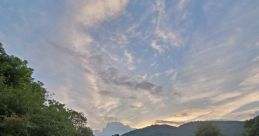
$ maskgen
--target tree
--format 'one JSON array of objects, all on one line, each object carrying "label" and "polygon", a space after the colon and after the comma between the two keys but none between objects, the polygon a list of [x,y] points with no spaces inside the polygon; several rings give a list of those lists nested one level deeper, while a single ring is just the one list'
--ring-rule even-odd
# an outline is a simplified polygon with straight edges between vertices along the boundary
[{"label": "tree", "polygon": [[78,128],[78,134],[75,136],[93,136],[93,134],[92,130],[88,127],[82,127]]},{"label": "tree", "polygon": [[219,129],[209,122],[205,122],[201,123],[196,132],[195,136],[222,136],[222,135]]},{"label": "tree", "polygon": [[244,133],[244,136],[259,136],[259,116],[258,116],[253,119],[249,120],[245,122],[245,127],[246,129]]},{"label": "tree", "polygon": [[0,54],[2,55],[6,54],[2,44],[0,41]]},{"label": "tree", "polygon": [[0,136],[93,136],[93,132],[90,128],[86,127],[86,123],[87,119],[83,114],[67,108],[62,104],[55,100],[48,98],[46,89],[43,87],[43,83],[34,81],[32,77],[33,70],[27,66],[27,61],[24,61],[14,56],[6,54],[1,43],[0,44]]}]

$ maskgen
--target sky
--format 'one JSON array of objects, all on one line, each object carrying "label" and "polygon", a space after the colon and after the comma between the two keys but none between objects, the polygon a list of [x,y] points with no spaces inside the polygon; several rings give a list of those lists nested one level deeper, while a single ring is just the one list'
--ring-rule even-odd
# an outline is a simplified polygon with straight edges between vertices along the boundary
[{"label": "sky", "polygon": [[157,123],[166,123],[172,125],[177,125],[191,121],[204,120],[246,120],[259,114],[259,0],[253,0],[124,0],[0,0],[0,39],[8,53],[29,61],[29,66],[34,69],[33,77],[37,80],[41,81],[53,97],[69,107],[84,113],[88,119],[88,125],[95,130],[100,130],[110,122],[120,122],[136,129]]}]

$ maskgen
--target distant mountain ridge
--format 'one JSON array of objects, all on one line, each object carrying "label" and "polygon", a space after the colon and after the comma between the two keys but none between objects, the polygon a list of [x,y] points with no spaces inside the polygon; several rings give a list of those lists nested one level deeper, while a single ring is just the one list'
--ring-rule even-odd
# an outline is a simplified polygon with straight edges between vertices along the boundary
[{"label": "distant mountain ridge", "polygon": [[[124,134],[121,136],[195,136],[195,134],[197,127],[203,122],[201,121],[199,122],[193,122],[184,124],[179,127],[175,127],[167,125],[154,125],[146,127],[142,129],[133,130],[133,131]],[[236,121],[208,121],[210,122],[221,130],[222,134],[223,134],[226,136],[242,136],[242,134],[244,130],[244,122]]]}]

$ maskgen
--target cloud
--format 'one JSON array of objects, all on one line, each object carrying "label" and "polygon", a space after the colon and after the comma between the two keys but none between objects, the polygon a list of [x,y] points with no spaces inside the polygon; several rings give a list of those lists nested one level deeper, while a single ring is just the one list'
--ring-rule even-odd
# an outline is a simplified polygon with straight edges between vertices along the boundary
[{"label": "cloud", "polygon": [[[52,67],[57,67],[61,65],[61,61],[66,60],[66,66],[60,68],[57,76],[64,78],[63,86],[54,85],[48,87],[52,90],[56,90],[58,99],[69,106],[87,114],[86,116],[89,118],[89,126],[95,126],[95,129],[99,129],[108,121],[109,121],[107,117],[112,116],[108,113],[119,106],[120,98],[114,98],[112,93],[107,93],[110,91],[103,91],[111,89],[102,79],[100,75],[107,67],[115,66],[118,60],[117,57],[112,54],[104,48],[98,46],[98,42],[88,31],[88,30],[96,27],[105,21],[113,19],[116,16],[120,14],[123,9],[127,4],[127,0],[110,2],[96,1],[91,0],[89,1],[75,0],[77,1],[67,1],[68,7],[68,12],[59,20],[60,24],[56,29],[54,38],[49,39],[49,44],[52,48],[54,53],[56,50],[56,55],[51,54],[56,62]],[[70,67],[76,67],[73,71]],[[117,94],[116,97],[120,97]]]},{"label": "cloud", "polygon": [[108,19],[108,20],[113,17],[119,14],[124,8],[127,5],[128,1],[126,0],[117,0],[111,1],[93,0],[84,1],[82,0],[77,0],[69,3],[75,5],[75,10],[78,10],[76,16],[77,21],[81,22],[84,26],[88,27],[92,27],[95,25],[97,25]]},{"label": "cloud", "polygon": [[151,43],[151,47],[159,52],[160,54],[165,52],[163,48],[160,46],[154,41]]},{"label": "cloud", "polygon": [[204,117],[212,113],[211,112],[211,111],[207,109],[195,109],[189,108],[191,109],[185,109],[179,112],[174,114],[174,115],[168,117],[164,117],[161,119],[159,119],[163,121],[161,123],[177,126],[178,126],[187,122],[194,121],[198,121],[202,120],[202,117]]},{"label": "cloud", "polygon": [[211,100],[213,103],[221,102],[225,100],[227,100],[233,98],[239,97],[243,95],[242,92],[225,92],[227,93],[217,95],[212,97]]},{"label": "cloud", "polygon": [[126,56],[127,63],[129,67],[130,70],[134,70],[135,69],[134,64],[134,62],[132,54],[130,54],[126,49],[124,52],[125,58]]},{"label": "cloud", "polygon": [[155,25],[155,32],[156,36],[159,40],[165,44],[168,44],[172,46],[173,47],[177,47],[181,46],[181,39],[178,33],[178,31],[169,25],[171,23],[167,21],[168,17],[166,13],[165,1],[164,0],[160,0],[159,2],[158,0],[154,7],[154,11],[157,12],[158,16],[157,14]]},{"label": "cloud", "polygon": [[103,80],[103,81],[107,83],[116,85],[117,86],[125,87],[128,89],[134,90],[137,91],[146,91],[154,95],[161,95],[163,94],[163,90],[162,86],[158,85],[155,84],[149,81],[145,78],[139,78],[136,76],[132,76],[123,74],[119,72],[119,70],[113,67],[109,67],[111,68],[106,69],[104,73],[103,71],[100,76]]},{"label": "cloud", "polygon": [[[215,106],[215,110],[213,110],[213,113],[215,113],[210,116],[214,117],[212,116],[219,118],[219,119],[222,118],[226,117],[230,118],[232,118],[228,116],[231,115],[233,119],[239,116],[232,115],[234,114],[231,112],[237,109],[241,106],[245,105],[252,102],[256,102],[257,101],[259,97],[259,93],[255,92],[255,93],[248,94],[238,98],[239,99],[236,99],[232,101],[227,102],[219,106]],[[240,120],[244,120],[248,118],[247,117],[243,118],[239,117]],[[221,113],[216,113],[219,112]]]},{"label": "cloud", "polygon": [[155,32],[157,36],[161,41],[170,45],[174,47],[178,47],[181,46],[181,40],[179,36],[177,36],[176,32],[174,30],[170,30],[170,28],[168,28],[160,24],[160,19],[159,22],[157,24],[156,30]]},{"label": "cloud", "polygon": [[179,10],[183,10],[186,6],[188,2],[188,0],[179,0],[179,1],[177,6]]},{"label": "cloud", "polygon": [[183,122],[170,121],[164,120],[157,120],[156,119],[155,124],[166,124],[174,126],[179,126],[183,124]]}]

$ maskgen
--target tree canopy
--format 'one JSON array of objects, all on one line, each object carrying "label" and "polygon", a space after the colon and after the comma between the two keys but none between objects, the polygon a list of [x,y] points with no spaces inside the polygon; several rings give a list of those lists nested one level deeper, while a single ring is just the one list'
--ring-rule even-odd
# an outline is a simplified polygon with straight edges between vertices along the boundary
[{"label": "tree canopy", "polygon": [[245,130],[244,136],[259,136],[259,116],[258,116],[253,119],[246,121],[245,124],[246,132]]},{"label": "tree canopy", "polygon": [[27,66],[27,61],[24,61],[17,57],[7,54],[4,49],[0,42],[0,136],[93,136],[92,130],[86,126],[87,120],[83,114],[67,108],[62,104],[55,100],[51,99],[47,97],[47,92],[42,83],[38,81],[36,82],[32,77],[33,70]]},{"label": "tree canopy", "polygon": [[208,122],[203,122],[198,128],[196,132],[195,136],[222,136],[222,135],[219,129],[212,124]]}]

